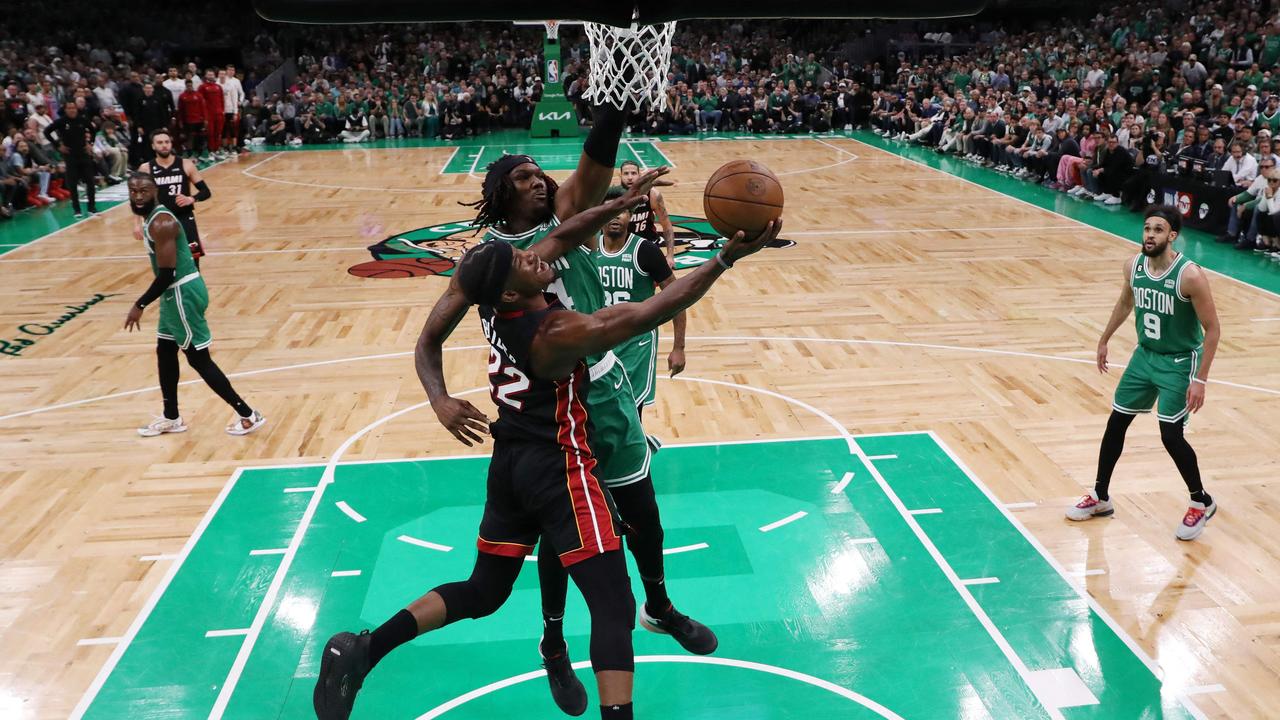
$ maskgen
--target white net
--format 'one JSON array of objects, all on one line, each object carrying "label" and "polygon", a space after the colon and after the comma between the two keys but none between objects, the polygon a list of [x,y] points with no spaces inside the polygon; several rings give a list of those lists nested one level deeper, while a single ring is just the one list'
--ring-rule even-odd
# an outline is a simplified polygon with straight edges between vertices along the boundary
[{"label": "white net", "polygon": [[676,22],[652,25],[633,25],[627,29],[596,23],[584,23],[591,47],[589,83],[583,97],[597,104],[609,103],[620,109],[637,108],[649,104],[661,110],[667,107],[666,85],[671,55],[671,45]]}]

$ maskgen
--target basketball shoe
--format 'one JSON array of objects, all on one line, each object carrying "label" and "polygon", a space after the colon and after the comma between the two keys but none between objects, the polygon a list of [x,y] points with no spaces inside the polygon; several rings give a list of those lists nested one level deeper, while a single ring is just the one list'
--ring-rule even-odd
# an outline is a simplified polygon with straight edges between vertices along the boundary
[{"label": "basketball shoe", "polygon": [[347,720],[352,710],[355,698],[371,668],[371,634],[366,630],[357,635],[349,632],[341,632],[332,636],[325,645],[318,677],[313,693],[313,707],[319,720]]},{"label": "basketball shoe", "polygon": [[1067,510],[1066,517],[1073,521],[1083,521],[1098,517],[1110,516],[1115,513],[1111,500],[1099,500],[1092,489],[1075,505]]},{"label": "basketball shoe", "polygon": [[1180,540],[1187,541],[1192,540],[1200,536],[1209,519],[1215,515],[1218,509],[1217,503],[1211,500],[1209,505],[1193,501],[1188,508],[1181,522],[1176,530],[1176,537]]}]

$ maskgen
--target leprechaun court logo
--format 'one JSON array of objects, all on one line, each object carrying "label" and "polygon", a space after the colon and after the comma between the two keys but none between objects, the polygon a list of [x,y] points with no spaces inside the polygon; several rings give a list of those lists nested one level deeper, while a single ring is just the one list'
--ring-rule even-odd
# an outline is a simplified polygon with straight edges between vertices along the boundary
[{"label": "leprechaun court logo", "polygon": [[[393,235],[368,248],[374,259],[349,268],[348,272],[355,276],[373,278],[401,278],[423,276],[450,276],[465,251],[482,240],[483,233],[475,233],[470,220],[425,227]],[[705,219],[690,216],[670,215],[675,231],[674,245],[677,270],[692,268],[712,260],[725,241]],[[780,249],[795,246],[794,241],[778,238],[769,244],[769,248]]]}]

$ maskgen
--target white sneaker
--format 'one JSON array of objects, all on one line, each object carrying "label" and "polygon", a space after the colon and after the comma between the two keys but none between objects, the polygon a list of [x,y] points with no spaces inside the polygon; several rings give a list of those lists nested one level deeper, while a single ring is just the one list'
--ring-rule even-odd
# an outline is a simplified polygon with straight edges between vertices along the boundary
[{"label": "white sneaker", "polygon": [[1208,521],[1212,517],[1216,514],[1218,507],[1214,501],[1207,507],[1201,503],[1192,501],[1176,531],[1176,537],[1180,540],[1189,541],[1199,537]]},{"label": "white sneaker", "polygon": [[1073,196],[1079,196],[1084,193],[1085,188],[1081,185],[1077,185],[1068,190],[1066,194]]},{"label": "white sneaker", "polygon": [[153,437],[168,433],[178,433],[185,432],[188,428],[183,422],[181,418],[169,419],[161,416],[156,418],[149,425],[136,429],[139,435],[145,437]]},{"label": "white sneaker", "polygon": [[1091,490],[1075,505],[1066,511],[1066,517],[1073,521],[1083,521],[1098,517],[1104,517],[1114,514],[1114,507],[1110,500],[1103,501],[1098,499],[1095,492]]},{"label": "white sneaker", "polygon": [[1114,196],[1108,196],[1104,203],[1106,205],[1110,206],[1114,205],[1118,205],[1122,203],[1122,199],[1118,197]]},{"label": "white sneaker", "polygon": [[246,417],[234,416],[232,420],[225,429],[228,434],[240,436],[250,434],[265,424],[265,419],[260,412],[255,410],[250,417]]},{"label": "white sneaker", "polygon": [[1105,193],[1098,193],[1092,195],[1092,200],[1099,202],[1104,202],[1110,198],[1111,196]]}]

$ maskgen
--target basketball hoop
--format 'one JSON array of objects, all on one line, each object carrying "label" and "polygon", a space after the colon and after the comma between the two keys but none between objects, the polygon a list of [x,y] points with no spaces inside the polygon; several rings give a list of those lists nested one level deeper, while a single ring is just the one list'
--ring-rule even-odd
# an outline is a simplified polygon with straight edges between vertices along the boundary
[{"label": "basketball hoop", "polygon": [[669,22],[651,25],[639,25],[635,23],[626,28],[597,23],[586,22],[585,27],[590,43],[590,57],[588,86],[582,97],[597,104],[610,104],[622,110],[639,108],[648,103],[661,110],[667,107],[666,85],[672,50],[671,46],[676,22]]},{"label": "basketball hoop", "polygon": [[552,39],[558,38],[558,34],[560,21],[556,20],[547,20],[542,22],[546,29],[546,34],[547,38]]}]

